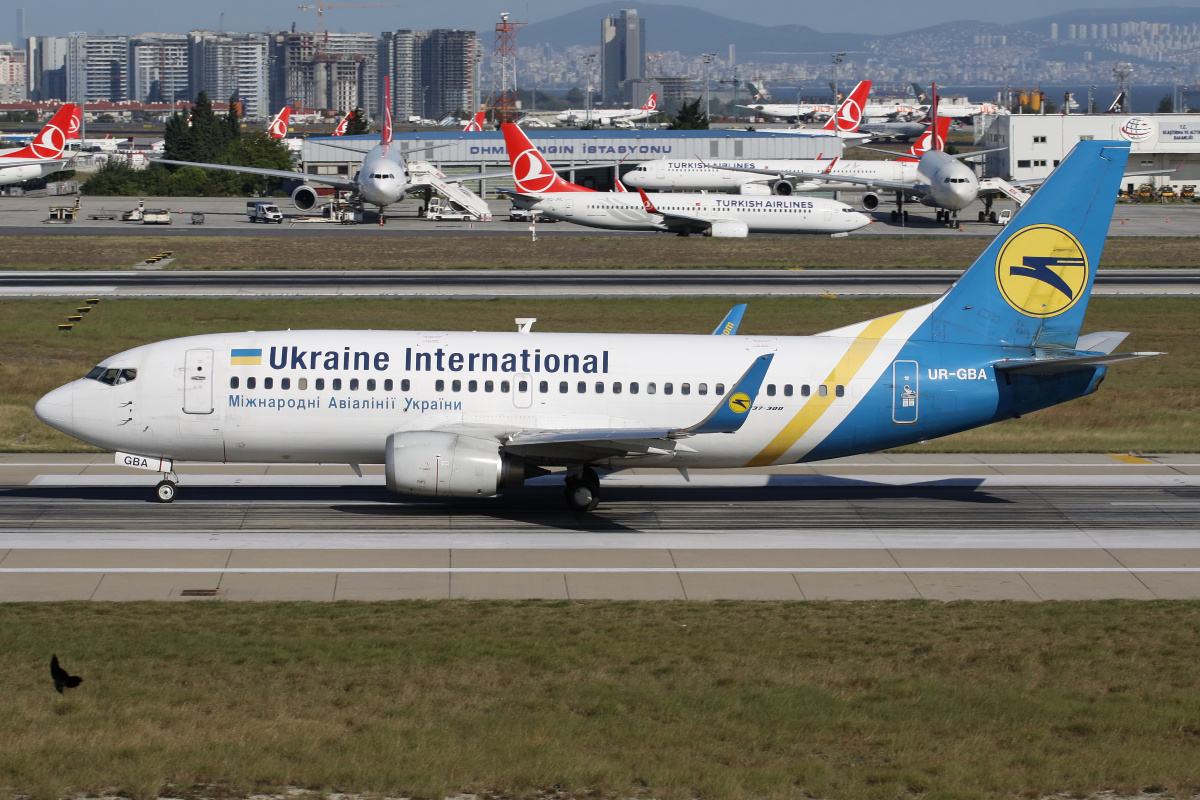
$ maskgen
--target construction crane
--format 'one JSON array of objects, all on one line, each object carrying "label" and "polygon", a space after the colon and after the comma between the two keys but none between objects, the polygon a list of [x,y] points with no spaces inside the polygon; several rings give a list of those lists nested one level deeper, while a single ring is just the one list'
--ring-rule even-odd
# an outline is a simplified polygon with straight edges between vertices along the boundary
[{"label": "construction crane", "polygon": [[375,8],[400,7],[402,3],[344,3],[328,4],[318,0],[316,4],[310,5],[302,4],[297,7],[301,10],[309,10],[316,9],[318,13],[318,53],[322,53],[322,48],[326,38],[326,33],[323,26],[323,14],[326,9],[341,8]]}]

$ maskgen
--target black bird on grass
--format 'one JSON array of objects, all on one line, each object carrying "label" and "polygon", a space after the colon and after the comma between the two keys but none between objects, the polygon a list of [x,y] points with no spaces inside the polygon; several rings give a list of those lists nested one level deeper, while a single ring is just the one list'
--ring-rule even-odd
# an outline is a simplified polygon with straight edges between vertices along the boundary
[{"label": "black bird on grass", "polygon": [[64,688],[75,688],[84,680],[80,677],[71,675],[64,669],[60,665],[56,655],[52,655],[50,666],[50,671],[55,687],[59,694],[63,694]]}]

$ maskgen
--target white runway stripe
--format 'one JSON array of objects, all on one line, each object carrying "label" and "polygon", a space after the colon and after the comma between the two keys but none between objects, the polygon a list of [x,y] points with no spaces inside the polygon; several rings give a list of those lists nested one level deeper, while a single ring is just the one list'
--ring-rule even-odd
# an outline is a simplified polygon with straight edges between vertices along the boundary
[{"label": "white runway stripe", "polygon": [[0,567],[0,574],[166,574],[188,573],[209,574],[538,574],[644,574],[648,573],[713,574],[738,574],[755,573],[839,574],[972,573],[1050,573],[1061,574],[1154,573],[1189,574],[1200,573],[1200,567],[1151,567],[1137,568],[1115,567],[814,567],[664,567],[318,567],[248,567],[244,568],[152,567]]}]

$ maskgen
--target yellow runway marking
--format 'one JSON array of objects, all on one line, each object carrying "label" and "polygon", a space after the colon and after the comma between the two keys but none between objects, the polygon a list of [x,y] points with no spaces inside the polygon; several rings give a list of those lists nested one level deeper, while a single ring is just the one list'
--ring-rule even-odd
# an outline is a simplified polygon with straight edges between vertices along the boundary
[{"label": "yellow runway marking", "polygon": [[1107,453],[1110,458],[1129,464],[1142,465],[1142,464],[1151,465],[1155,464],[1156,462],[1142,457],[1131,454],[1121,454]]}]

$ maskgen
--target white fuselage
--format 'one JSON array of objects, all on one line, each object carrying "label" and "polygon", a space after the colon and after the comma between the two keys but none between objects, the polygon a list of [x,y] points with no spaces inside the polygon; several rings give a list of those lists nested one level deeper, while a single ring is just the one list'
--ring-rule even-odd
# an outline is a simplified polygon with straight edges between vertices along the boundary
[{"label": "white fuselage", "polygon": [[407,172],[402,154],[393,146],[380,144],[376,146],[365,155],[356,180],[359,186],[358,193],[362,202],[382,207],[403,201],[408,185]]},{"label": "white fuselage", "polygon": [[[863,178],[915,182],[917,178],[917,162],[886,161],[822,160],[712,160],[708,161],[663,159],[644,163],[621,177],[625,185],[650,191],[741,191],[743,186],[758,185],[769,187],[780,178],[717,168],[724,167],[778,171],[782,174],[798,172],[817,173],[832,167],[835,172]],[[855,184],[836,181],[796,180],[793,185],[796,192],[830,191],[861,188]]]},{"label": "white fuselage", "polygon": [[744,223],[751,233],[830,234],[851,232],[870,223],[870,219],[844,203],[822,198],[791,198],[787,197],[739,198],[716,194],[659,194],[652,198],[656,209],[664,214],[652,214],[646,211],[638,194],[627,192],[565,192],[540,195],[531,201],[528,195],[516,195],[514,203],[553,218],[597,228],[636,231],[667,231],[673,229],[663,215],[678,215],[716,222],[729,220]]},{"label": "white fuselage", "polygon": [[639,108],[637,109],[572,109],[557,114],[557,121],[581,124],[609,125],[632,122],[641,121],[649,118],[653,112]]},{"label": "white fuselage", "polygon": [[928,206],[953,211],[959,211],[965,208],[979,196],[979,181],[973,170],[958,159],[938,150],[931,150],[923,154],[918,165],[919,181],[918,187],[921,204]]},{"label": "white fuselage", "polygon": [[0,156],[0,185],[7,185],[44,177],[64,169],[66,161],[61,159],[47,160],[23,159],[13,159]]},{"label": "white fuselage", "polygon": [[[612,461],[611,466],[665,462],[673,466],[740,467],[754,461],[785,464],[802,459],[861,404],[873,386],[891,380],[892,363],[933,306],[924,306],[899,314],[887,337],[862,350],[862,325],[812,337],[317,330],[209,334],[145,345],[108,358],[88,377],[66,384],[43,397],[34,409],[41,421],[95,446],[152,457],[213,462],[275,462],[382,463],[387,436],[399,432],[471,428],[477,436],[504,438],[519,430],[678,428],[702,421],[759,355],[775,353],[752,411],[737,433],[700,434],[686,440],[686,446],[666,455],[640,454]],[[878,424],[899,436],[921,435],[891,423],[891,390]],[[805,405],[822,413],[802,429],[794,427],[796,416]],[[982,354],[968,364],[982,375],[989,354]],[[237,355],[260,351],[259,359]]]}]

